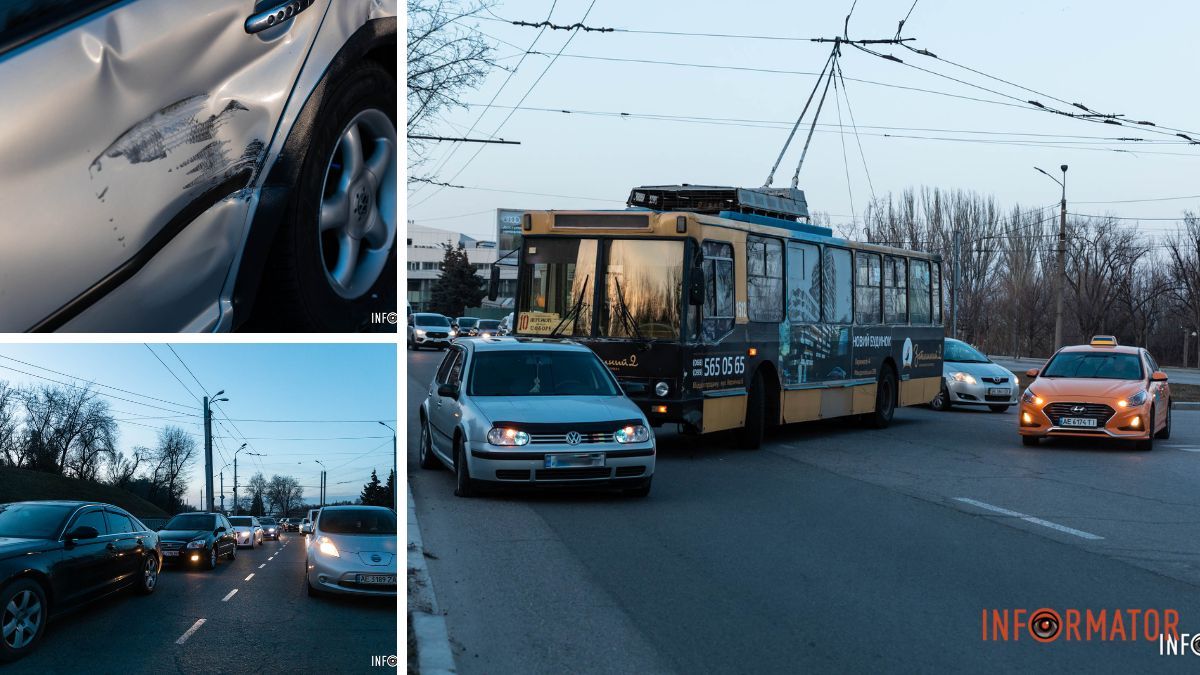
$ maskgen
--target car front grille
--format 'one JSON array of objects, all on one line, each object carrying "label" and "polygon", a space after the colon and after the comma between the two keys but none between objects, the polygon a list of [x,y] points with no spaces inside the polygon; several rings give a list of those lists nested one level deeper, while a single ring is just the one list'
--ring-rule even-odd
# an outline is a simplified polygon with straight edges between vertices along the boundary
[{"label": "car front grille", "polygon": [[1103,425],[1115,413],[1114,409],[1105,404],[1087,403],[1057,402],[1047,405],[1044,409],[1045,414],[1057,424],[1060,417],[1088,418],[1097,420],[1098,425]]},{"label": "car front grille", "polygon": [[181,550],[184,546],[184,542],[165,541],[161,541],[161,546],[163,550]]},{"label": "car front grille", "polygon": [[544,469],[535,471],[535,480],[566,480],[589,479],[598,479],[609,478],[611,474],[611,469],[607,467],[584,467],[580,468],[566,468]]},{"label": "car front grille", "polygon": [[428,338],[446,338],[450,335],[446,332],[433,332],[427,331],[425,335]]},{"label": "car front grille", "polygon": [[984,382],[995,384],[1000,384],[1008,382],[1009,377],[984,377],[979,378]]},{"label": "car front grille", "polygon": [[[565,445],[569,444],[567,440],[568,433],[554,433],[550,434],[530,434],[530,444],[554,444]],[[594,432],[596,433],[580,433],[579,444],[604,443],[610,443],[614,442],[614,433]]]}]

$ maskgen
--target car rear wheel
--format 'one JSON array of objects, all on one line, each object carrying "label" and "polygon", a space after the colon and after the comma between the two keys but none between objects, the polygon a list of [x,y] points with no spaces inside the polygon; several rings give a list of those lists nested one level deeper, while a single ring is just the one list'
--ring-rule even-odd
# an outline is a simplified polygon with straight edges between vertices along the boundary
[{"label": "car rear wheel", "polygon": [[465,449],[461,437],[455,438],[454,466],[456,483],[455,492],[455,496],[466,498],[474,497],[476,492],[474,488],[473,481],[470,476]]},{"label": "car rear wheel", "polygon": [[142,564],[142,575],[140,581],[136,587],[138,593],[144,595],[149,595],[155,590],[160,569],[158,556],[149,551]]},{"label": "car rear wheel", "polygon": [[1166,440],[1170,438],[1171,424],[1171,402],[1168,400],[1166,412],[1166,417],[1164,427],[1158,432],[1156,437],[1163,440]]},{"label": "car rear wheel", "polygon": [[365,60],[332,85],[310,133],[310,142],[264,277],[264,299],[256,306],[271,314],[270,321],[293,330],[340,331],[367,328],[370,313],[395,308],[397,209],[397,134],[395,120],[396,82],[382,66]]},{"label": "car rear wheel", "polygon": [[1006,405],[990,405],[989,408],[991,412],[998,413],[1003,413],[1007,411],[1010,406]]},{"label": "car rear wheel", "polygon": [[26,655],[35,648],[44,631],[48,608],[44,592],[36,582],[28,579],[19,579],[0,591],[0,661],[13,661]]},{"label": "car rear wheel", "polygon": [[890,368],[883,366],[877,384],[876,404],[874,412],[869,414],[867,420],[869,426],[878,429],[886,428],[893,419],[896,400],[896,392],[895,377]]},{"label": "car rear wheel", "polygon": [[1040,437],[1029,435],[1022,435],[1021,438],[1023,445],[1028,446],[1038,446],[1040,441]]}]

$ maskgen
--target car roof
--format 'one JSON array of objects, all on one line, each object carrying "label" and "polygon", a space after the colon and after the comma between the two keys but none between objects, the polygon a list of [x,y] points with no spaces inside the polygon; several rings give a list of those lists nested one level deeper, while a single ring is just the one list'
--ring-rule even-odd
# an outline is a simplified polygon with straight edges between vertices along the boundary
[{"label": "car roof", "polygon": [[1112,346],[1094,346],[1085,344],[1083,345],[1075,345],[1064,347],[1059,351],[1076,353],[1081,352],[1089,352],[1135,354],[1140,354],[1141,347],[1120,345]]},{"label": "car roof", "polygon": [[502,336],[504,337],[491,337],[477,338],[457,343],[462,345],[469,350],[473,350],[477,352],[496,351],[537,351],[592,352],[586,347],[569,339]]},{"label": "car roof", "polygon": [[340,510],[357,510],[362,509],[391,511],[392,509],[388,507],[372,505],[364,505],[360,504],[356,505],[352,504],[345,505],[327,506],[322,509],[331,511]]}]

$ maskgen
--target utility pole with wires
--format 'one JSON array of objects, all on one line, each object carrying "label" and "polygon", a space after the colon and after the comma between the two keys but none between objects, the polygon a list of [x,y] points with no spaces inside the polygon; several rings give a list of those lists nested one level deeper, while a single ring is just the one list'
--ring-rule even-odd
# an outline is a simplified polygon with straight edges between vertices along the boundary
[{"label": "utility pole with wires", "polygon": [[1063,299],[1066,282],[1065,257],[1066,245],[1066,226],[1067,206],[1065,189],[1066,175],[1069,166],[1064,164],[1059,166],[1062,173],[1062,181],[1036,166],[1035,169],[1060,185],[1062,189],[1062,195],[1060,203],[1060,228],[1057,243],[1057,265],[1055,285],[1056,304],[1054,348],[1056,352],[1063,344]]},{"label": "utility pole with wires", "polygon": [[951,308],[952,316],[952,337],[958,340],[958,316],[957,312],[961,281],[961,230],[956,227],[953,232],[953,246],[954,268],[953,273],[952,304]]}]

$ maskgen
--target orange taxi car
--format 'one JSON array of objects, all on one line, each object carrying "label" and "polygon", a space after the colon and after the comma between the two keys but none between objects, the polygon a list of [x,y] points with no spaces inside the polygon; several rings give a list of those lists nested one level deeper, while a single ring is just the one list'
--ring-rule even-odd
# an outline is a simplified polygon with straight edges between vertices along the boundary
[{"label": "orange taxi car", "polygon": [[1019,402],[1019,433],[1025,445],[1037,445],[1042,438],[1058,436],[1087,437],[1133,440],[1138,450],[1152,450],[1154,438],[1169,439],[1171,419],[1171,396],[1166,374],[1162,372],[1145,348],[1118,345],[1113,336],[1096,336],[1086,345],[1064,347],[1054,354],[1041,370],[1033,369],[1026,372],[1031,379]]}]

